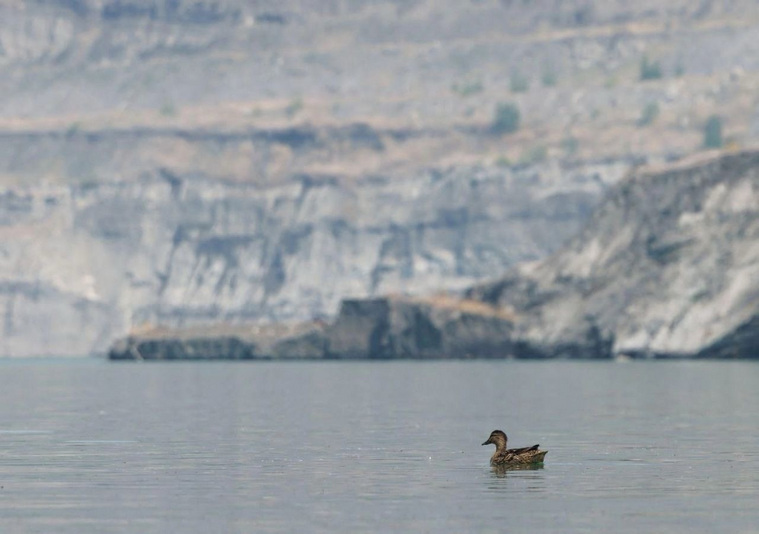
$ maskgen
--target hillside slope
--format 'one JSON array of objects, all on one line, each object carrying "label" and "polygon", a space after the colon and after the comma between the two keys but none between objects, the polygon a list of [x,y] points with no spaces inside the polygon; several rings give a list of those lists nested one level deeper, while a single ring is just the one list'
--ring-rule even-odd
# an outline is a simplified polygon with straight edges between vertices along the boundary
[{"label": "hillside slope", "polygon": [[474,288],[468,296],[511,307],[523,318],[517,336],[538,355],[609,356],[613,354],[667,356],[759,356],[759,339],[756,326],[759,315],[759,152],[748,151],[636,174],[611,191],[583,231],[557,253],[537,264],[523,267],[504,279]]}]

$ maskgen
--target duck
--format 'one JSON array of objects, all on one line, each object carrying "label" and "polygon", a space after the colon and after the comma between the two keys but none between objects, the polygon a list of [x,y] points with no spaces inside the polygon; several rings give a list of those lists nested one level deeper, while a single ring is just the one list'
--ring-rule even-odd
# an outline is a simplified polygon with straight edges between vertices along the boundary
[{"label": "duck", "polygon": [[494,430],[486,441],[481,445],[495,444],[496,450],[490,461],[491,466],[522,466],[536,464],[542,464],[545,456],[548,451],[539,450],[539,444],[528,447],[507,449],[507,436],[502,430]]}]

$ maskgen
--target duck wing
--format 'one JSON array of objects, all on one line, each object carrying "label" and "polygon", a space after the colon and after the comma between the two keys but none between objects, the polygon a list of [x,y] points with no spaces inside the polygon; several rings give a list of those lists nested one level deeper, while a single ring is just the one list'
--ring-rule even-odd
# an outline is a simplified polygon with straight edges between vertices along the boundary
[{"label": "duck wing", "polygon": [[529,447],[510,449],[509,448],[506,452],[510,454],[514,454],[517,455],[522,454],[533,451],[537,451],[539,447],[539,444],[537,444]]}]

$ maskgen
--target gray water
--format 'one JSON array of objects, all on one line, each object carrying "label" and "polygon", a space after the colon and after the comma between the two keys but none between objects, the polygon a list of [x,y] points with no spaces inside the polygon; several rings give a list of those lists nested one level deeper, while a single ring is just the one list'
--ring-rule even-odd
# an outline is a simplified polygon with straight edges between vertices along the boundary
[{"label": "gray water", "polygon": [[[264,362],[116,364],[98,360],[76,361],[0,361],[0,532],[102,533],[107,532],[427,532],[759,532],[759,363],[745,362],[429,362]],[[493,446],[479,446],[496,427],[508,432],[511,447],[538,443],[549,452],[543,469],[496,473],[487,465]]]}]

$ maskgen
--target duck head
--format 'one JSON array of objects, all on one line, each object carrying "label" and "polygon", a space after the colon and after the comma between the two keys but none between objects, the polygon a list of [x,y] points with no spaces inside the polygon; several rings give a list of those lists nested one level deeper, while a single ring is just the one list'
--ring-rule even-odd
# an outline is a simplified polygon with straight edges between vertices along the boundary
[{"label": "duck head", "polygon": [[494,430],[486,441],[482,445],[492,444],[496,445],[497,449],[505,448],[507,443],[507,435],[503,431],[499,430]]}]

